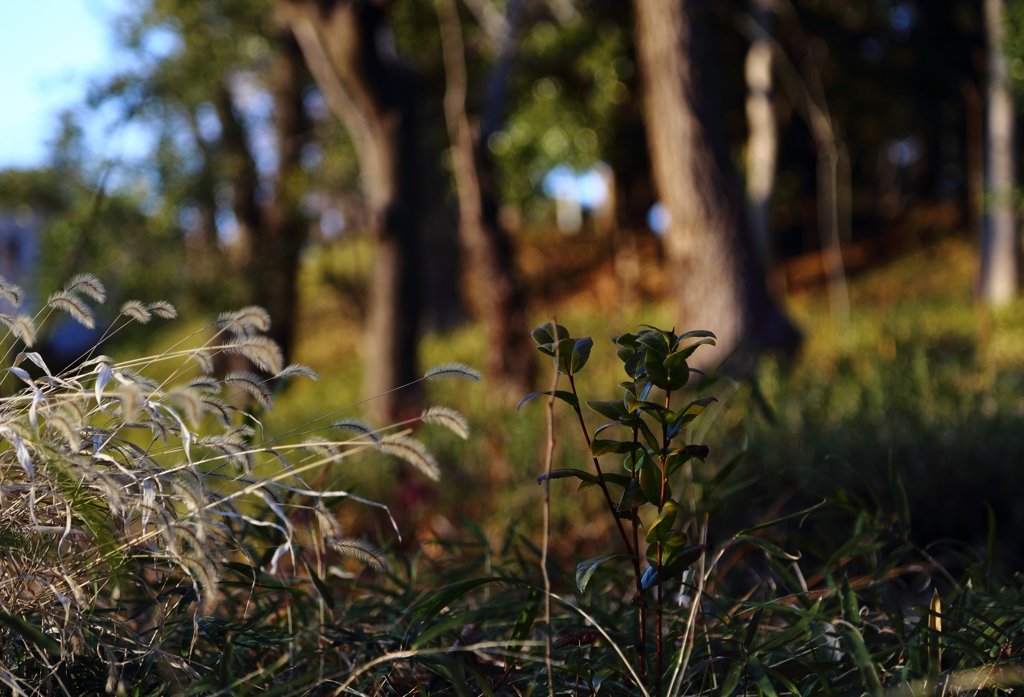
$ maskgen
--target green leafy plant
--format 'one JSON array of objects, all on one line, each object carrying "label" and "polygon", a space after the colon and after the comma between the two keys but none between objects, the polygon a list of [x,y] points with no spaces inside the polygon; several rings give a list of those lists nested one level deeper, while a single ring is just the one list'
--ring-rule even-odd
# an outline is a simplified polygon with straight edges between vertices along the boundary
[{"label": "green leafy plant", "polygon": [[[610,420],[590,434],[583,417],[575,377],[588,363],[593,345],[592,338],[572,338],[565,327],[551,323],[532,331],[538,350],[556,360],[556,369],[568,378],[570,390],[528,394],[519,405],[546,393],[569,404],[574,409],[596,472],[561,469],[542,475],[542,479],[574,477],[581,480],[580,489],[598,485],[618,531],[624,552],[607,552],[581,562],[575,577],[582,593],[599,565],[611,560],[624,558],[630,561],[636,581],[637,628],[637,671],[642,675],[647,672],[646,637],[646,609],[655,608],[655,688],[659,692],[663,665],[663,608],[665,580],[679,576],[703,555],[704,543],[692,544],[687,532],[697,511],[691,503],[674,498],[671,481],[678,472],[689,478],[688,464],[693,458],[704,459],[709,454],[706,446],[689,442],[690,426],[715,398],[707,397],[692,399],[673,409],[673,396],[684,392],[695,370],[686,361],[703,345],[714,345],[715,336],[709,331],[692,331],[679,334],[645,325],[637,334],[627,333],[613,339],[628,380],[619,384],[624,393],[620,400],[585,402],[590,409]],[[599,458],[606,455],[624,456],[623,472],[603,472]],[[645,527],[647,570],[642,570],[640,527]],[[616,428],[628,437],[621,439],[597,437]],[[623,490],[615,503],[609,484]]]}]

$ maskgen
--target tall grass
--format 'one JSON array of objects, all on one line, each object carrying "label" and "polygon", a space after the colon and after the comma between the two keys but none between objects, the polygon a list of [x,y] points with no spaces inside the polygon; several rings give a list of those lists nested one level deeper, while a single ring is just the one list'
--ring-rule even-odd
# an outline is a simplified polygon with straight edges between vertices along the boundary
[{"label": "tall grass", "polygon": [[[442,472],[430,451],[409,434],[418,423],[443,427],[465,439],[469,428],[460,413],[440,406],[427,409],[417,418],[380,429],[354,418],[322,418],[280,438],[266,434],[261,419],[281,386],[296,379],[319,379],[315,372],[302,365],[283,365],[280,349],[262,334],[270,327],[266,311],[253,307],[222,314],[217,320],[159,354],[119,359],[99,354],[99,345],[58,373],[31,346],[56,313],[65,313],[89,328],[97,321],[92,304],[105,301],[105,289],[97,278],[83,274],[73,279],[34,315],[0,316],[9,329],[2,341],[8,366],[0,382],[6,396],[0,402],[0,568],[0,681],[15,694],[120,693],[132,687],[176,692],[193,686],[236,685],[235,671],[253,669],[272,683],[296,668],[294,600],[312,597],[321,614],[334,602],[322,577],[348,557],[383,572],[389,561],[375,545],[347,534],[334,513],[344,503],[380,508],[390,518],[388,508],[325,480],[331,465],[364,450],[399,459],[436,481]],[[169,303],[126,302],[103,334],[101,343],[131,324],[176,317]],[[474,370],[460,364],[446,364],[428,371],[424,379],[480,379]],[[222,356],[241,357],[250,368],[219,375],[214,370]],[[20,304],[21,290],[0,279],[0,293],[11,304]]]}]

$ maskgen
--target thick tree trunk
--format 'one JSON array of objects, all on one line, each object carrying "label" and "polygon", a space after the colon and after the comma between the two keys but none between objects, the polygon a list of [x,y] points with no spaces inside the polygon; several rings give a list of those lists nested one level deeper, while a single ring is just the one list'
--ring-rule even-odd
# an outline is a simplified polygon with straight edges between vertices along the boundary
[{"label": "thick tree trunk", "polygon": [[1003,0],[985,0],[984,6],[988,48],[987,121],[988,128],[987,141],[986,194],[990,201],[987,207],[982,255],[980,289],[983,300],[993,305],[1001,305],[1011,301],[1016,294],[1018,282],[1018,245],[1012,193],[1014,184],[1014,110],[1003,47],[1005,12]]},{"label": "thick tree trunk", "polygon": [[649,149],[659,198],[667,207],[672,218],[664,243],[679,305],[679,329],[709,329],[719,336],[717,352],[707,357],[712,361],[721,361],[745,340],[760,346],[778,347],[787,352],[795,350],[800,337],[767,293],[763,269],[756,261],[744,216],[738,184],[727,176],[726,161],[712,146],[712,115],[703,106],[698,66],[711,65],[700,57],[707,31],[696,31],[694,22],[701,19],[694,0],[634,0],[637,54],[642,80]]},{"label": "thick tree trunk", "polygon": [[515,267],[512,245],[509,236],[498,221],[491,170],[485,163],[480,128],[471,124],[466,108],[467,79],[461,25],[454,0],[435,0],[439,19],[447,85],[444,108],[453,156],[453,171],[459,203],[459,235],[463,256],[466,296],[477,316],[483,320],[488,332],[487,372],[499,387],[511,396],[519,396],[532,389],[535,366],[529,340],[529,328],[524,289]]},{"label": "thick tree trunk", "polygon": [[369,396],[383,395],[372,403],[374,411],[386,418],[395,418],[404,402],[415,401],[415,391],[389,392],[418,378],[416,367],[420,290],[418,262],[417,197],[415,155],[417,151],[416,130],[417,79],[400,62],[389,41],[390,31],[382,5],[365,0],[335,1],[292,0],[282,5],[309,68],[329,105],[348,130],[357,151],[376,251],[371,287],[365,358],[365,391]]}]

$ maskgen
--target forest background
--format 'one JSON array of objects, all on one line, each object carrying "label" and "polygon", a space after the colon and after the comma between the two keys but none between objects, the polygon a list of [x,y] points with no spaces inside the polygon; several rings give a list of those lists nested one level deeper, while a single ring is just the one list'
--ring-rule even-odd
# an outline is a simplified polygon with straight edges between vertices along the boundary
[{"label": "forest background", "polygon": [[[3,272],[41,300],[82,270],[106,281],[115,307],[128,298],[170,299],[187,323],[162,335],[130,328],[102,346],[104,354],[141,350],[195,330],[224,309],[264,306],[287,359],[311,366],[324,379],[287,388],[263,424],[282,433],[374,394],[364,412],[383,423],[418,413],[427,391],[470,415],[471,440],[429,436],[447,480],[437,488],[406,468],[366,456],[342,469],[367,497],[392,505],[415,550],[457,539],[471,529],[497,545],[513,526],[529,538],[538,535],[545,432],[542,409],[515,409],[520,396],[549,384],[550,363],[535,352],[529,331],[553,317],[597,342],[648,325],[715,331],[720,343],[697,366],[723,376],[710,390],[718,400],[704,430],[715,468],[746,452],[736,476],[746,483],[721,510],[725,530],[750,525],[814,490],[864,492],[902,474],[919,543],[951,537],[976,550],[997,550],[1000,569],[1020,570],[1024,515],[1018,503],[1024,415],[1024,309],[1019,296],[1020,234],[1016,90],[1024,81],[1024,2],[958,0],[716,0],[705,2],[546,0],[399,2],[284,0],[137,0],[115,23],[124,69],[93,81],[86,102],[64,112],[44,166],[0,171],[0,195],[8,253]],[[554,499],[552,553],[565,563],[598,552],[615,527],[599,516],[603,501]],[[100,339],[68,321],[41,337],[50,367],[65,364]],[[418,380],[427,365],[462,361],[483,371],[484,384],[391,390]],[[115,131],[142,133],[140,152],[113,159],[84,127],[98,112]],[[586,458],[568,446],[580,438],[568,418],[559,427],[556,467],[585,468]],[[379,517],[340,512],[345,528],[388,546]],[[614,370],[595,350],[594,372]]]}]

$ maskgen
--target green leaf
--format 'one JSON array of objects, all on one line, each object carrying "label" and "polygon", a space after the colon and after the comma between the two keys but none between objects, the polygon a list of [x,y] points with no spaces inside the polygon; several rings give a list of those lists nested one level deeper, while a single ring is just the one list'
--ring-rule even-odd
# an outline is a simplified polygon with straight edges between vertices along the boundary
[{"label": "green leaf", "polygon": [[631,509],[639,507],[648,502],[637,480],[632,478],[624,491],[616,508],[616,513],[621,517],[629,517]]},{"label": "green leaf", "polygon": [[854,627],[844,624],[841,628],[841,636],[852,650],[851,652],[862,674],[867,690],[864,694],[870,694],[874,697],[881,697],[884,691],[873,661],[860,633]]},{"label": "green leaf", "polygon": [[575,375],[585,366],[589,359],[593,346],[593,340],[589,337],[575,340],[571,353],[570,369],[571,373]]},{"label": "green leaf", "polygon": [[663,363],[665,357],[660,355],[655,351],[650,350],[646,352],[644,366],[647,374],[653,384],[657,387],[664,390],[670,389],[669,380],[669,374]]},{"label": "green leaf", "polygon": [[[690,357],[696,350],[699,346],[706,345],[716,346],[715,338],[705,338],[686,347],[677,350],[676,353],[672,354],[673,356],[677,355],[681,356],[684,361]],[[679,345],[678,339],[675,345]]]},{"label": "green leaf", "polygon": [[[667,533],[662,542],[662,555],[663,565],[668,565],[686,549],[688,538],[685,532],[673,530]],[[652,544],[647,547],[646,556],[651,565],[657,565],[657,544]]]},{"label": "green leaf", "polygon": [[762,693],[767,697],[778,697],[777,693],[768,678],[759,660],[752,654],[748,654],[747,659],[748,667],[752,678]]},{"label": "green leaf", "polygon": [[[663,578],[667,580],[682,573],[701,557],[707,548],[707,545],[696,545],[683,548],[676,547],[671,550],[667,559],[663,545],[663,560],[662,569],[664,574]],[[641,581],[642,588],[648,589],[658,582],[659,573],[656,566],[652,566],[645,573]],[[652,564],[656,564],[656,555],[652,562],[650,558],[651,548],[648,548],[648,558]]]},{"label": "green leaf", "polygon": [[746,453],[745,449],[736,455],[720,470],[716,474],[712,480],[706,485],[704,493],[705,498],[714,490],[732,473],[742,460]]},{"label": "green leaf", "polygon": [[739,535],[744,535],[748,533],[767,528],[783,522],[798,518],[802,518],[825,504],[828,501],[824,499],[820,502],[812,506],[776,519],[755,525],[740,531]]},{"label": "green leaf", "polygon": [[[640,486],[647,500],[655,504],[661,500],[661,492],[662,472],[660,468],[651,457],[644,453],[641,462],[639,477]],[[666,496],[669,496],[667,484],[666,482]]]},{"label": "green leaf", "polygon": [[631,452],[643,448],[639,444],[631,441],[619,441],[600,439],[594,439],[591,444],[591,454],[595,457],[611,453],[618,453],[622,454]]},{"label": "green leaf", "polygon": [[55,640],[44,633],[38,628],[23,618],[0,611],[0,624],[19,635],[27,642],[43,649],[53,656],[62,656],[61,645]]},{"label": "green leaf", "polygon": [[765,613],[765,607],[762,606],[756,609],[747,626],[743,645],[745,649],[749,650],[753,645],[758,630],[760,626]]},{"label": "green leaf", "polygon": [[[531,331],[531,335],[536,344],[550,344],[554,342],[554,337],[552,333],[552,324],[548,323]],[[569,332],[563,325],[557,324],[555,332],[559,339],[564,339],[569,337]]]},{"label": "green leaf", "polygon": [[779,547],[761,538],[744,534],[740,534],[733,538],[735,542],[748,542],[760,548],[770,555],[780,558],[792,561],[800,560],[801,556],[789,554]]},{"label": "green leaf", "polygon": [[576,572],[576,582],[578,587],[581,592],[585,592],[586,587],[597,567],[609,560],[619,558],[628,558],[628,555],[620,553],[607,553],[594,556],[579,563]]},{"label": "green leaf", "polygon": [[715,339],[716,337],[714,333],[706,330],[695,330],[686,332],[677,337],[674,345],[677,346],[683,341],[692,338],[708,338]]},{"label": "green leaf", "polygon": [[[649,543],[654,543],[660,540],[666,539],[677,517],[678,512],[681,508],[672,500],[667,500],[664,505],[661,512],[656,520],[651,526],[647,533],[646,540]],[[663,550],[663,559],[665,558],[664,549]]]},{"label": "green leaf", "polygon": [[617,421],[628,414],[625,406],[621,400],[612,400],[610,401],[590,401],[586,402],[588,407],[606,418]]},{"label": "green leaf", "polygon": [[730,697],[735,691],[738,686],[742,676],[743,664],[737,661],[732,663],[728,673],[722,683],[720,693],[720,697]]},{"label": "green leaf", "polygon": [[546,473],[541,475],[537,479],[537,483],[541,484],[547,479],[557,479],[574,477],[592,484],[597,484],[598,480],[596,475],[580,469],[565,468],[553,470],[550,475]]},{"label": "green leaf", "polygon": [[[575,407],[578,406],[578,398],[571,392],[562,390],[558,390],[553,393],[555,397]],[[528,394],[521,399],[517,406],[517,411],[525,404],[540,396],[551,396],[552,392],[548,391],[543,392],[533,392]]]},{"label": "green leaf", "polygon": [[689,368],[686,362],[685,357],[682,353],[676,353],[668,356],[664,362],[664,366],[668,373],[668,379],[672,389],[679,389],[686,385],[689,379]]},{"label": "green leaf", "polygon": [[669,343],[665,333],[659,329],[652,328],[637,335],[636,342],[663,354],[662,359],[667,354],[669,347]]},{"label": "green leaf", "polygon": [[850,583],[848,576],[844,574],[841,584],[841,600],[844,618],[847,622],[855,626],[860,626],[861,622],[859,603]]},{"label": "green leaf", "polygon": [[543,594],[540,590],[535,589],[530,592],[528,601],[529,605],[521,611],[512,632],[508,649],[509,659],[505,662],[510,665],[520,650],[523,642],[527,639],[535,621]]},{"label": "green leaf", "polygon": [[422,620],[430,620],[458,598],[480,586],[491,583],[503,583],[517,585],[526,585],[516,579],[503,577],[480,577],[467,579],[450,584],[429,594],[420,602],[418,610],[413,618],[412,623]]},{"label": "green leaf", "polygon": [[675,413],[674,417],[676,421],[684,424],[689,423],[705,410],[708,405],[717,401],[713,396],[692,401]]},{"label": "green leaf", "polygon": [[329,589],[326,585],[313,570],[307,561],[303,558],[303,562],[310,578],[318,593],[325,603],[331,610],[335,610],[335,602]]},{"label": "green leaf", "polygon": [[607,483],[609,483],[624,487],[628,487],[632,477],[621,474],[605,472],[600,478],[595,476],[593,482],[585,481],[581,482],[578,492],[599,484],[599,479],[603,479]]},{"label": "green leaf", "polygon": [[614,343],[624,347],[635,348],[637,347],[637,340],[636,335],[630,333],[626,333],[611,339]]}]

